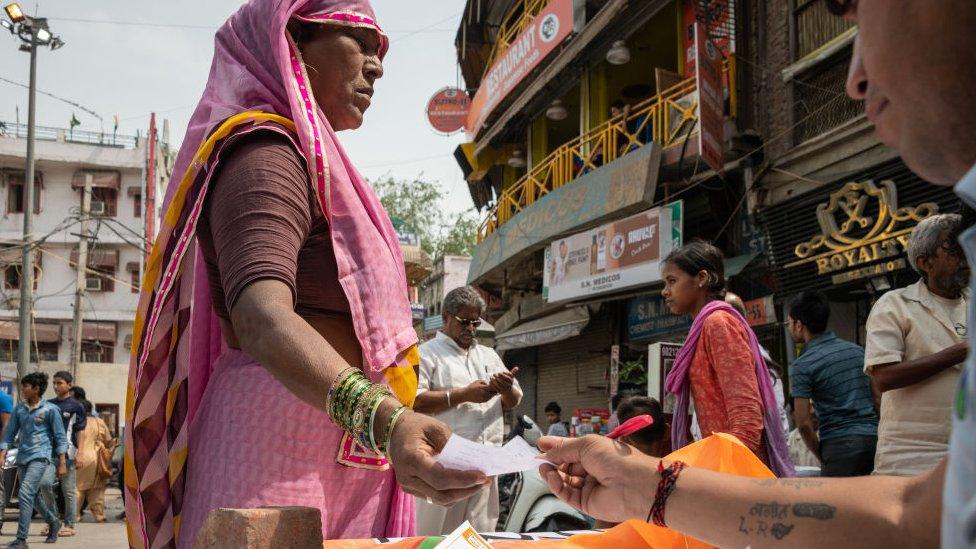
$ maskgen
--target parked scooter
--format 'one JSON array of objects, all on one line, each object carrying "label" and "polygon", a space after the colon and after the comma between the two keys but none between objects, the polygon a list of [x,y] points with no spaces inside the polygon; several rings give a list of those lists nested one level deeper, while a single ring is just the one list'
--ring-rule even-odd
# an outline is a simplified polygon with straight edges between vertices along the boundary
[{"label": "parked scooter", "polygon": [[[587,517],[560,500],[553,494],[536,469],[531,469],[523,472],[501,475],[498,480],[499,484],[500,513],[497,530],[518,533],[568,531],[586,529],[592,526]],[[505,438],[506,442],[515,436],[521,436],[535,447],[543,431],[527,416],[521,416],[517,421],[509,435]]]}]

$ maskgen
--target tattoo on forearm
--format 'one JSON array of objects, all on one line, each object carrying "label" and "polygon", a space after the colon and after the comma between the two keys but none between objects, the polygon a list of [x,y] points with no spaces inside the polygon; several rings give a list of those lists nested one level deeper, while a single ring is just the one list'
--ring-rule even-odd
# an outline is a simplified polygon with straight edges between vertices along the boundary
[{"label": "tattoo on forearm", "polygon": [[751,481],[753,484],[764,487],[772,487],[776,486],[791,487],[797,490],[820,487],[826,484],[822,481],[810,479],[757,479]]},{"label": "tattoo on forearm", "polygon": [[756,503],[750,510],[750,516],[761,518],[778,519],[786,519],[789,508],[789,504],[782,504],[775,502],[769,502],[767,503]]},{"label": "tattoo on forearm", "polygon": [[[772,537],[777,540],[781,540],[790,534],[796,525],[779,522],[773,522],[771,523],[761,519],[751,519],[740,515],[740,523],[738,529],[740,533],[746,536],[754,536],[766,538]],[[756,504],[766,506],[769,504]],[[789,506],[784,506],[785,510]],[[778,506],[775,502],[773,505]],[[764,511],[769,510],[764,508]]]},{"label": "tattoo on forearm", "polygon": [[833,518],[837,507],[821,503],[798,503],[793,505],[793,513],[796,517],[805,518],[811,518],[819,520],[829,520]]}]

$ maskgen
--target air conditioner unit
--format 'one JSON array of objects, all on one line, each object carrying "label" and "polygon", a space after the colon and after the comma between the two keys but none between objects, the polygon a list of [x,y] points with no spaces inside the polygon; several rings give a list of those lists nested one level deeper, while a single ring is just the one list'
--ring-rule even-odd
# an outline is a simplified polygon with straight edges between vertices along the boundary
[{"label": "air conditioner unit", "polygon": [[91,363],[92,362],[101,362],[101,353],[97,352],[82,352],[82,361]]},{"label": "air conditioner unit", "polygon": [[105,215],[107,211],[107,206],[105,202],[101,201],[92,201],[90,204],[89,213],[93,215]]},{"label": "air conditioner unit", "polygon": [[85,285],[87,291],[103,291],[103,280],[100,278],[86,278]]}]

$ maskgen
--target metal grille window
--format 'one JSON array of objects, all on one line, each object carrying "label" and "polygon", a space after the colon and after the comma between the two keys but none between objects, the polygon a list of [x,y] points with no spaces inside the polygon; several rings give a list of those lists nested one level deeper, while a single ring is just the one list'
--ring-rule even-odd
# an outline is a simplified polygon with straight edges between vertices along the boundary
[{"label": "metal grille window", "polygon": [[[58,342],[32,342],[32,347],[30,355],[30,361],[35,363],[39,361],[58,361]],[[0,362],[18,362],[19,344],[17,340],[3,339],[0,342]]]},{"label": "metal grille window", "polygon": [[845,93],[845,83],[852,50],[848,49],[844,53],[828,59],[807,71],[796,76],[793,81],[794,99],[793,118],[796,123],[794,130],[794,144],[798,144],[824,133],[860,115],[863,111],[863,102],[850,99]]},{"label": "metal grille window", "polygon": [[821,0],[795,0],[795,7],[793,13],[794,51],[794,60],[799,60],[822,46],[854,25],[853,23],[843,18],[829,13],[826,7],[826,3]]}]

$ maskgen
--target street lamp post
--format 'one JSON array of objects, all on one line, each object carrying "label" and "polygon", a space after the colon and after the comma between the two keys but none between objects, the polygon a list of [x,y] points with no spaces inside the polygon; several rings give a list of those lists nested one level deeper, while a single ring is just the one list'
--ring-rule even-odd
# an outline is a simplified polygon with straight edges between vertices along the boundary
[{"label": "street lamp post", "polygon": [[18,354],[18,380],[27,374],[30,361],[32,310],[32,296],[34,279],[33,264],[32,213],[33,215],[35,166],[34,158],[36,99],[36,62],[38,46],[50,46],[53,51],[64,45],[60,38],[52,35],[48,27],[46,18],[37,18],[26,16],[17,3],[11,3],[4,8],[9,20],[0,20],[0,24],[22,40],[20,50],[30,52],[30,62],[28,124],[25,178],[22,208],[24,217],[23,226],[23,247],[20,284],[19,331]]}]

